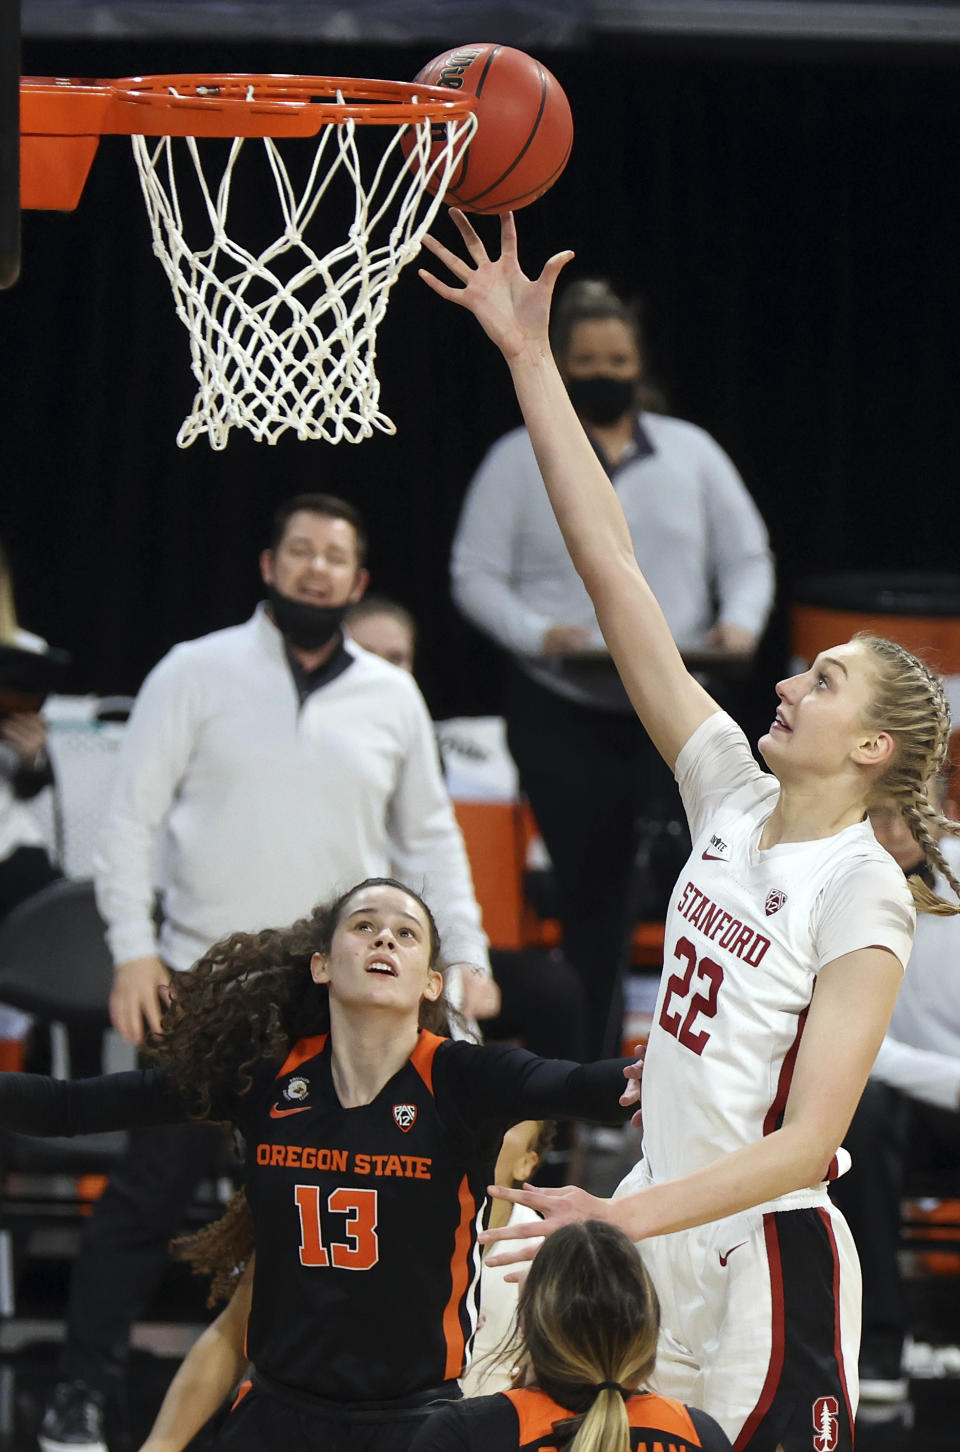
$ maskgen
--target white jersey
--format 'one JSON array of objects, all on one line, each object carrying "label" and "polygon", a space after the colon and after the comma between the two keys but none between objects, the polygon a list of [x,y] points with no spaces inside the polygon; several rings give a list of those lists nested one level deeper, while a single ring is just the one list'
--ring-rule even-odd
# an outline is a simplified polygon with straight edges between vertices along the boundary
[{"label": "white jersey", "polygon": [[712,714],[687,741],[678,757],[676,774],[691,830],[692,852],[672,896],[666,925],[663,972],[643,1071],[644,1157],[647,1175],[660,1182],[690,1173],[776,1129],[780,1121],[819,968],[842,955],[871,945],[886,948],[906,965],[916,917],[904,875],[865,821],[824,839],[759,848],[760,833],[778,798],[779,782],[756,764],[742,730],[725,713]]}]

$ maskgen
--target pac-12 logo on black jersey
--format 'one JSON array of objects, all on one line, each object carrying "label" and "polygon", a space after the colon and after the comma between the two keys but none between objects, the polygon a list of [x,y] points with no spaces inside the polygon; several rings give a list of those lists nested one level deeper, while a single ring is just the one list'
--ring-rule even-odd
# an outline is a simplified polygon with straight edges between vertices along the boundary
[{"label": "pac-12 logo on black jersey", "polygon": [[393,1105],[393,1116],[398,1128],[407,1133],[413,1126],[417,1119],[418,1109],[416,1105],[411,1103],[402,1103]]}]

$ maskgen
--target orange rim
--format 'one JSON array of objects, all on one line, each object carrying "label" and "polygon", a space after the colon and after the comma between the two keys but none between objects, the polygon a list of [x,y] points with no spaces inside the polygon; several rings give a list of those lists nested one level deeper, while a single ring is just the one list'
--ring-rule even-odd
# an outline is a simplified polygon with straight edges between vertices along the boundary
[{"label": "orange rim", "polygon": [[21,208],[72,211],[78,204],[102,134],[215,138],[311,137],[327,126],[344,122],[392,126],[465,121],[475,108],[475,98],[454,95],[446,88],[415,83],[336,77],[190,73],[125,78],[113,81],[24,76],[20,83],[21,161]]},{"label": "orange rim", "polygon": [[312,136],[324,126],[349,121],[369,126],[464,120],[475,108],[474,97],[452,95],[448,88],[414,83],[354,78],[227,73],[221,74],[188,73],[92,81],[51,77],[24,77],[21,81],[21,132],[22,136],[132,134],[211,137]]}]

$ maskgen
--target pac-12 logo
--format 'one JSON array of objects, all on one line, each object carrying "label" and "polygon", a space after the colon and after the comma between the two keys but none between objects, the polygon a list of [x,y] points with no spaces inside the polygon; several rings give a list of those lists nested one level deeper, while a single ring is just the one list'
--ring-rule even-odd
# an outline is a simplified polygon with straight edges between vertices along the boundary
[{"label": "pac-12 logo", "polygon": [[815,1452],[834,1452],[838,1446],[839,1426],[838,1414],[839,1410],[837,1399],[833,1396],[824,1396],[816,1400],[813,1405],[813,1425],[815,1432],[812,1444]]},{"label": "pac-12 logo", "polygon": [[767,895],[765,902],[765,912],[767,916],[773,915],[780,910],[787,900],[787,896],[785,892],[779,889],[773,889]]},{"label": "pac-12 logo", "polygon": [[418,1110],[416,1104],[404,1103],[394,1105],[392,1111],[395,1122],[400,1130],[407,1132],[412,1128],[417,1118]]}]

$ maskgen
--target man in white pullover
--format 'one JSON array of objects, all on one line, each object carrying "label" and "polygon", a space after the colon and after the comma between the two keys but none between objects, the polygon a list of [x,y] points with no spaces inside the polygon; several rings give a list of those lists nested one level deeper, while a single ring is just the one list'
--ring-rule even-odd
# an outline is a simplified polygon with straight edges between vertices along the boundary
[{"label": "man in white pullover", "polygon": [[[498,1004],[464,845],[443,781],[430,715],[412,677],[356,645],[340,631],[344,609],[361,597],[367,582],[364,524],[352,506],[329,495],[302,495],[281,506],[275,517],[273,539],[259,562],[269,598],[246,623],[176,646],[147,677],[130,719],[120,769],[95,863],[97,894],[116,968],[110,1010],[114,1026],[133,1044],[158,1025],[171,974],[187,969],[213,942],[230,933],[286,924],[365,876],[394,875],[424,894],[436,913],[451,987],[469,1016],[495,1013]],[[179,1227],[197,1179],[211,1160],[210,1136],[202,1128],[177,1126],[138,1134],[93,1215],[75,1268],[59,1382],[42,1424],[41,1447],[101,1449],[104,1400],[121,1390],[131,1328],[163,1273],[168,1239]],[[155,862],[160,845],[162,925],[154,929]]]}]

